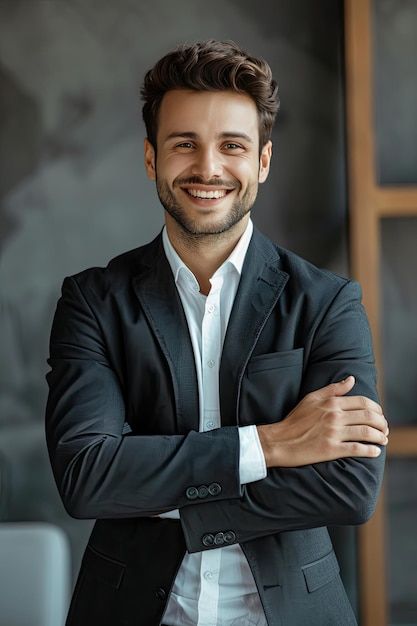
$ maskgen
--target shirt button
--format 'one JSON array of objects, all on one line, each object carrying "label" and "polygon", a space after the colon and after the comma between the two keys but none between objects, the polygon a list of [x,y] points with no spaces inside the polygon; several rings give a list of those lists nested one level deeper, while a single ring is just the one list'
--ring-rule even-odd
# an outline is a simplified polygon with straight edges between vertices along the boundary
[{"label": "shirt button", "polygon": [[213,368],[215,364],[215,361],[212,359],[208,360],[207,363],[208,367]]},{"label": "shirt button", "polygon": [[206,428],[210,429],[214,427],[214,422],[212,420],[208,420],[210,421],[207,421],[205,425],[206,427]]},{"label": "shirt button", "polygon": [[213,313],[216,309],[216,306],[214,304],[210,304],[207,308],[207,309],[209,313]]},{"label": "shirt button", "polygon": [[205,579],[205,580],[209,580],[209,581],[213,579],[213,573],[210,571],[205,571],[203,575]]}]

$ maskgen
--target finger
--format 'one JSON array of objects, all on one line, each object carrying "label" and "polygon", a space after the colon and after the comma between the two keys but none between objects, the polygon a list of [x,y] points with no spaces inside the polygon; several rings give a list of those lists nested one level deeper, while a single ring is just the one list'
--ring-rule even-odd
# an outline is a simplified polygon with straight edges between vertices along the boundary
[{"label": "finger", "polygon": [[359,426],[347,426],[343,431],[343,441],[348,442],[365,442],[382,445],[387,445],[388,439],[382,431],[367,425],[361,425]]},{"label": "finger", "polygon": [[356,457],[362,457],[373,458],[378,457],[381,453],[381,448],[375,445],[362,443],[358,442],[348,442],[340,444],[340,456],[337,458]]},{"label": "finger", "polygon": [[359,410],[341,411],[339,414],[339,419],[347,426],[357,425],[372,426],[388,436],[389,430],[387,421],[382,414],[372,411],[360,409]]},{"label": "finger", "polygon": [[382,415],[383,413],[382,407],[376,402],[371,399],[364,396],[346,396],[337,398],[337,404],[339,408],[345,411],[348,410],[366,410],[377,413]]},{"label": "finger", "polygon": [[313,395],[320,399],[324,399],[336,396],[343,396],[351,390],[355,384],[355,380],[353,376],[349,376],[340,382],[332,383],[313,392]]}]

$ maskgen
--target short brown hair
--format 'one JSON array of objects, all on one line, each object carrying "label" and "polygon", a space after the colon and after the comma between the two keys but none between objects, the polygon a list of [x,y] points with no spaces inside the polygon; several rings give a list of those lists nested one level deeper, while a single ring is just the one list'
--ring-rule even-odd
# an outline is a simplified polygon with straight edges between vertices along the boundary
[{"label": "short brown hair", "polygon": [[176,89],[190,89],[198,91],[210,91],[231,90],[249,95],[255,103],[258,111],[259,127],[259,153],[271,136],[272,128],[279,108],[278,85],[272,77],[271,68],[265,60],[250,56],[233,41],[217,41],[212,39],[188,45],[182,44],[159,60],[152,69],[147,72],[140,92],[144,103],[142,112],[148,139],[156,151],[156,140],[159,108],[165,92]]}]

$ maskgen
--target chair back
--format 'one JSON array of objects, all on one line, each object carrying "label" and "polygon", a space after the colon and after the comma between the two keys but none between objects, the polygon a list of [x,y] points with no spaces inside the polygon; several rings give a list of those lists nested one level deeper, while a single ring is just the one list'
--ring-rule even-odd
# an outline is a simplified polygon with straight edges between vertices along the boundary
[{"label": "chair back", "polygon": [[50,524],[34,522],[30,523],[23,522],[11,523],[1,522],[0,527],[0,626],[64,626],[69,603],[70,585],[70,553],[67,539],[62,530]]}]

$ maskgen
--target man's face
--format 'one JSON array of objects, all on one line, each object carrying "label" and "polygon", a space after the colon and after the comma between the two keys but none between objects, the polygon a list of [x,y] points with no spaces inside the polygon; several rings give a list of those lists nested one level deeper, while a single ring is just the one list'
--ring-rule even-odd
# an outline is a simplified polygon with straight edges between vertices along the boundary
[{"label": "man's face", "polygon": [[271,141],[265,145],[259,158],[259,140],[257,107],[250,97],[230,91],[213,92],[185,90],[173,90],[165,93],[159,109],[156,159],[152,145],[145,139],[145,161],[148,177],[156,181],[158,196],[167,213],[167,226],[174,220],[181,230],[190,235],[203,235],[224,233],[247,216],[246,223],[256,197],[259,183],[267,179],[271,154]]}]

